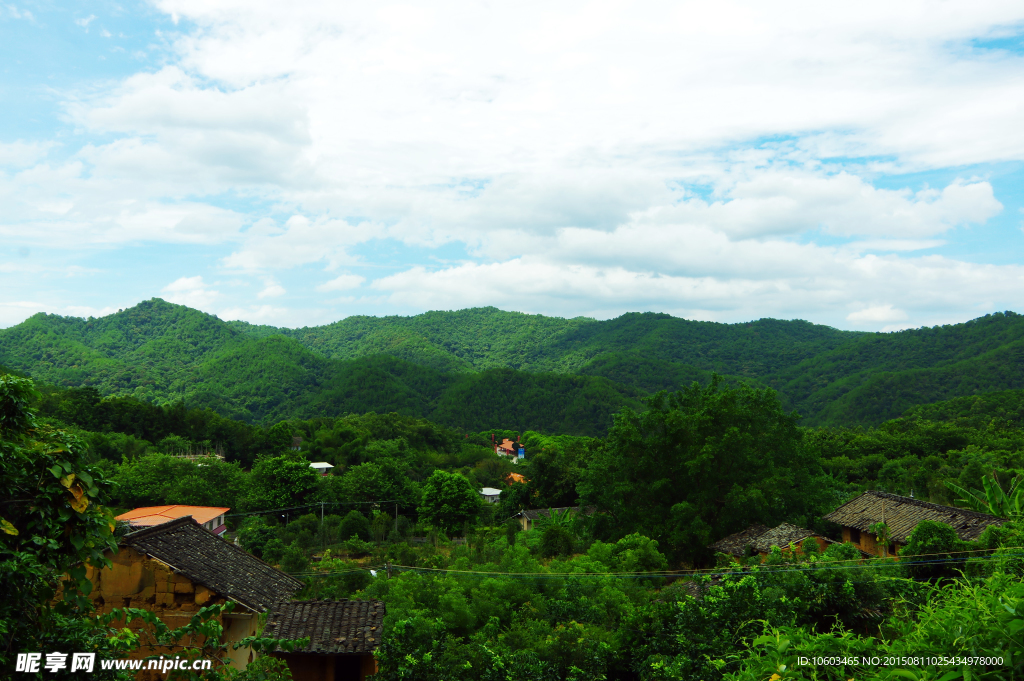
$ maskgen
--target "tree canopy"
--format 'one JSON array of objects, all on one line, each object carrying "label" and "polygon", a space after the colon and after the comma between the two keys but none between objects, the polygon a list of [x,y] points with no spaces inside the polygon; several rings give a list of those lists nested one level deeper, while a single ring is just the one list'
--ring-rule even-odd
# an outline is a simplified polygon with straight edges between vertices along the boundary
[{"label": "tree canopy", "polygon": [[641,530],[690,560],[704,555],[709,542],[756,522],[770,524],[785,518],[807,522],[806,512],[814,506],[814,482],[822,475],[816,459],[802,445],[802,432],[796,427],[798,415],[784,412],[775,391],[744,386],[724,387],[722,378],[717,376],[705,387],[696,384],[676,393],[660,392],[649,400],[648,409],[640,414],[626,408],[617,417],[603,448],[595,451],[578,487],[583,503],[596,505],[599,513],[607,513],[622,534]]}]

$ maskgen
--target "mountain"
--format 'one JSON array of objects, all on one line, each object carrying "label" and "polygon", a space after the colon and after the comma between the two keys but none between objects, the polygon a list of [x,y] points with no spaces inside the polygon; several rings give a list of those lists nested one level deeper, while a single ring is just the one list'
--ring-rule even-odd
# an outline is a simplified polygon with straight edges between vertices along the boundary
[{"label": "mountain", "polygon": [[128,395],[160,403],[178,400],[251,421],[369,411],[396,411],[474,430],[495,426],[600,435],[621,406],[641,407],[643,395],[708,379],[712,373],[778,390],[788,408],[801,412],[806,424],[872,424],[897,416],[912,407],[958,397],[1024,388],[1024,317],[1011,312],[992,314],[966,323],[883,334],[842,331],[804,321],[762,320],[738,324],[689,321],[657,313],[631,313],[606,322],[585,318],[563,319],[483,308],[400,317],[351,317],[325,326],[289,329],[222,321],[213,316],[155,298],[107,317],[86,319],[39,314],[0,333],[0,364],[50,384],[95,386],[102,394]]}]

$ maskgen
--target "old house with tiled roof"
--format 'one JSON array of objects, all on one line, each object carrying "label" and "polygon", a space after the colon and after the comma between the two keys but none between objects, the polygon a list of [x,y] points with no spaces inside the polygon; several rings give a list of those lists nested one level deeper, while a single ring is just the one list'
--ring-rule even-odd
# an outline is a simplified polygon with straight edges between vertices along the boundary
[{"label": "old house with tiled roof", "polygon": [[888,527],[891,543],[884,552],[888,555],[896,555],[920,522],[930,520],[946,524],[953,528],[961,540],[976,540],[988,526],[1004,524],[1005,520],[985,513],[935,504],[921,500],[878,491],[867,491],[829,514],[824,518],[841,525],[843,541],[851,542],[863,551],[872,555],[883,555],[883,550],[870,528],[877,523],[884,522]]},{"label": "old house with tiled roof", "polygon": [[758,524],[751,525],[743,531],[732,534],[710,545],[709,548],[718,553],[722,553],[738,558],[756,555],[766,556],[770,553],[773,546],[777,546],[784,551],[788,551],[791,544],[798,553],[802,551],[801,546],[806,539],[813,539],[818,545],[820,551],[824,551],[832,541],[810,530],[787,523],[783,523],[773,528]]},{"label": "old house with tiled roof", "polygon": [[379,600],[357,601],[348,600],[330,601],[313,601],[284,602],[277,604],[269,614],[263,636],[288,640],[309,639],[309,644],[302,649],[287,653],[274,653],[287,662],[294,681],[364,681],[366,677],[378,672],[373,654],[381,642],[385,604]]},{"label": "old house with tiled roof", "polygon": [[[280,571],[202,527],[191,517],[184,517],[127,534],[119,541],[119,552],[110,555],[112,566],[101,569],[87,568],[87,576],[93,587],[90,595],[98,611],[107,612],[116,607],[133,607],[151,611],[171,628],[184,626],[202,606],[232,601],[238,604],[233,611],[220,617],[226,643],[236,641],[256,633],[259,614],[266,612],[276,603],[288,599],[303,586],[303,582]],[[228,652],[232,665],[243,669],[253,657],[247,648]],[[153,654],[151,650],[139,649],[136,656],[143,657]],[[156,654],[173,654],[173,649]]]}]

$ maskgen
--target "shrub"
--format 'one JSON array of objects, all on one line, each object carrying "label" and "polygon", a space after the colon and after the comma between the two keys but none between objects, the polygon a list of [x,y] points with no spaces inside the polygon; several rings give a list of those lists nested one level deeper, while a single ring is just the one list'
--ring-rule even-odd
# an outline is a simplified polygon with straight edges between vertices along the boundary
[{"label": "shrub", "polygon": [[360,540],[369,541],[371,536],[370,524],[366,516],[356,509],[348,513],[341,522],[338,530],[339,536],[344,542],[353,536],[357,536]]},{"label": "shrub", "polygon": [[280,566],[283,571],[291,573],[296,573],[305,571],[308,567],[308,561],[305,553],[297,543],[291,545],[285,550],[281,560]]}]

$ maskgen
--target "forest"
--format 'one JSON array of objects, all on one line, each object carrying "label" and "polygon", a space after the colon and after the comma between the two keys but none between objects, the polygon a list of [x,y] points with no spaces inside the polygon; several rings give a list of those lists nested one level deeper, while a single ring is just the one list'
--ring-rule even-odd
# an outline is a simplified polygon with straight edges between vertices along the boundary
[{"label": "forest", "polygon": [[182,402],[191,408],[209,408],[224,418],[269,426],[283,420],[375,412],[421,417],[459,430],[480,431],[498,424],[511,429],[599,437],[606,436],[613,416],[625,407],[638,409],[647,395],[720,375],[729,383],[773,388],[786,409],[800,413],[804,426],[877,426],[919,405],[1024,387],[1024,317],[1012,312],[990,314],[966,323],[885,333],[845,332],[805,321],[765,319],[736,324],[691,321],[657,313],[631,313],[612,320],[564,319],[484,308],[430,312],[410,317],[351,317],[325,326],[289,329],[228,322],[190,308],[154,299],[105,317],[84,319],[41,314],[0,332],[0,366],[53,386],[95,388],[101,397],[130,398],[162,406]]},{"label": "forest", "polygon": [[[3,455],[0,586],[18,597],[0,605],[0,634],[9,641],[92,641],[95,646],[112,645],[81,598],[56,611],[44,599],[55,577],[79,561],[97,561],[116,533],[104,519],[129,507],[174,503],[227,506],[229,528],[246,549],[307,582],[300,598],[378,598],[387,604],[384,641],[378,652],[381,679],[542,679],[607,680],[823,678],[1010,679],[1024,674],[1024,564],[1020,555],[1024,462],[1024,390],[998,391],[916,406],[876,426],[808,425],[772,389],[717,376],[619,407],[601,437],[505,428],[459,429],[410,414],[365,412],[254,424],[178,403],[159,405],[129,397],[103,396],[96,388],[54,386],[0,374],[0,451]],[[922,522],[898,559],[867,558],[838,540],[822,552],[814,543],[736,562],[707,548],[710,543],[753,524],[794,523],[841,541],[837,527],[822,517],[867,488],[948,504],[983,503],[1008,521],[968,543],[943,524]],[[60,502],[64,477],[46,473],[51,466],[87,482],[92,504],[79,513]],[[518,439],[527,452],[519,464],[493,454],[491,439]],[[517,514],[525,509],[568,508],[580,511],[551,512],[525,532]],[[862,663],[864,656],[918,659],[918,663],[889,666]],[[15,502],[30,493],[53,502],[31,511]],[[833,666],[801,665],[800,657],[830,657],[849,661]],[[502,489],[498,504],[482,503],[478,490],[486,486]],[[940,656],[984,657],[984,664],[946,664]],[[218,452],[224,458],[188,459],[176,454]],[[333,464],[323,477],[308,466],[315,460]]]}]

